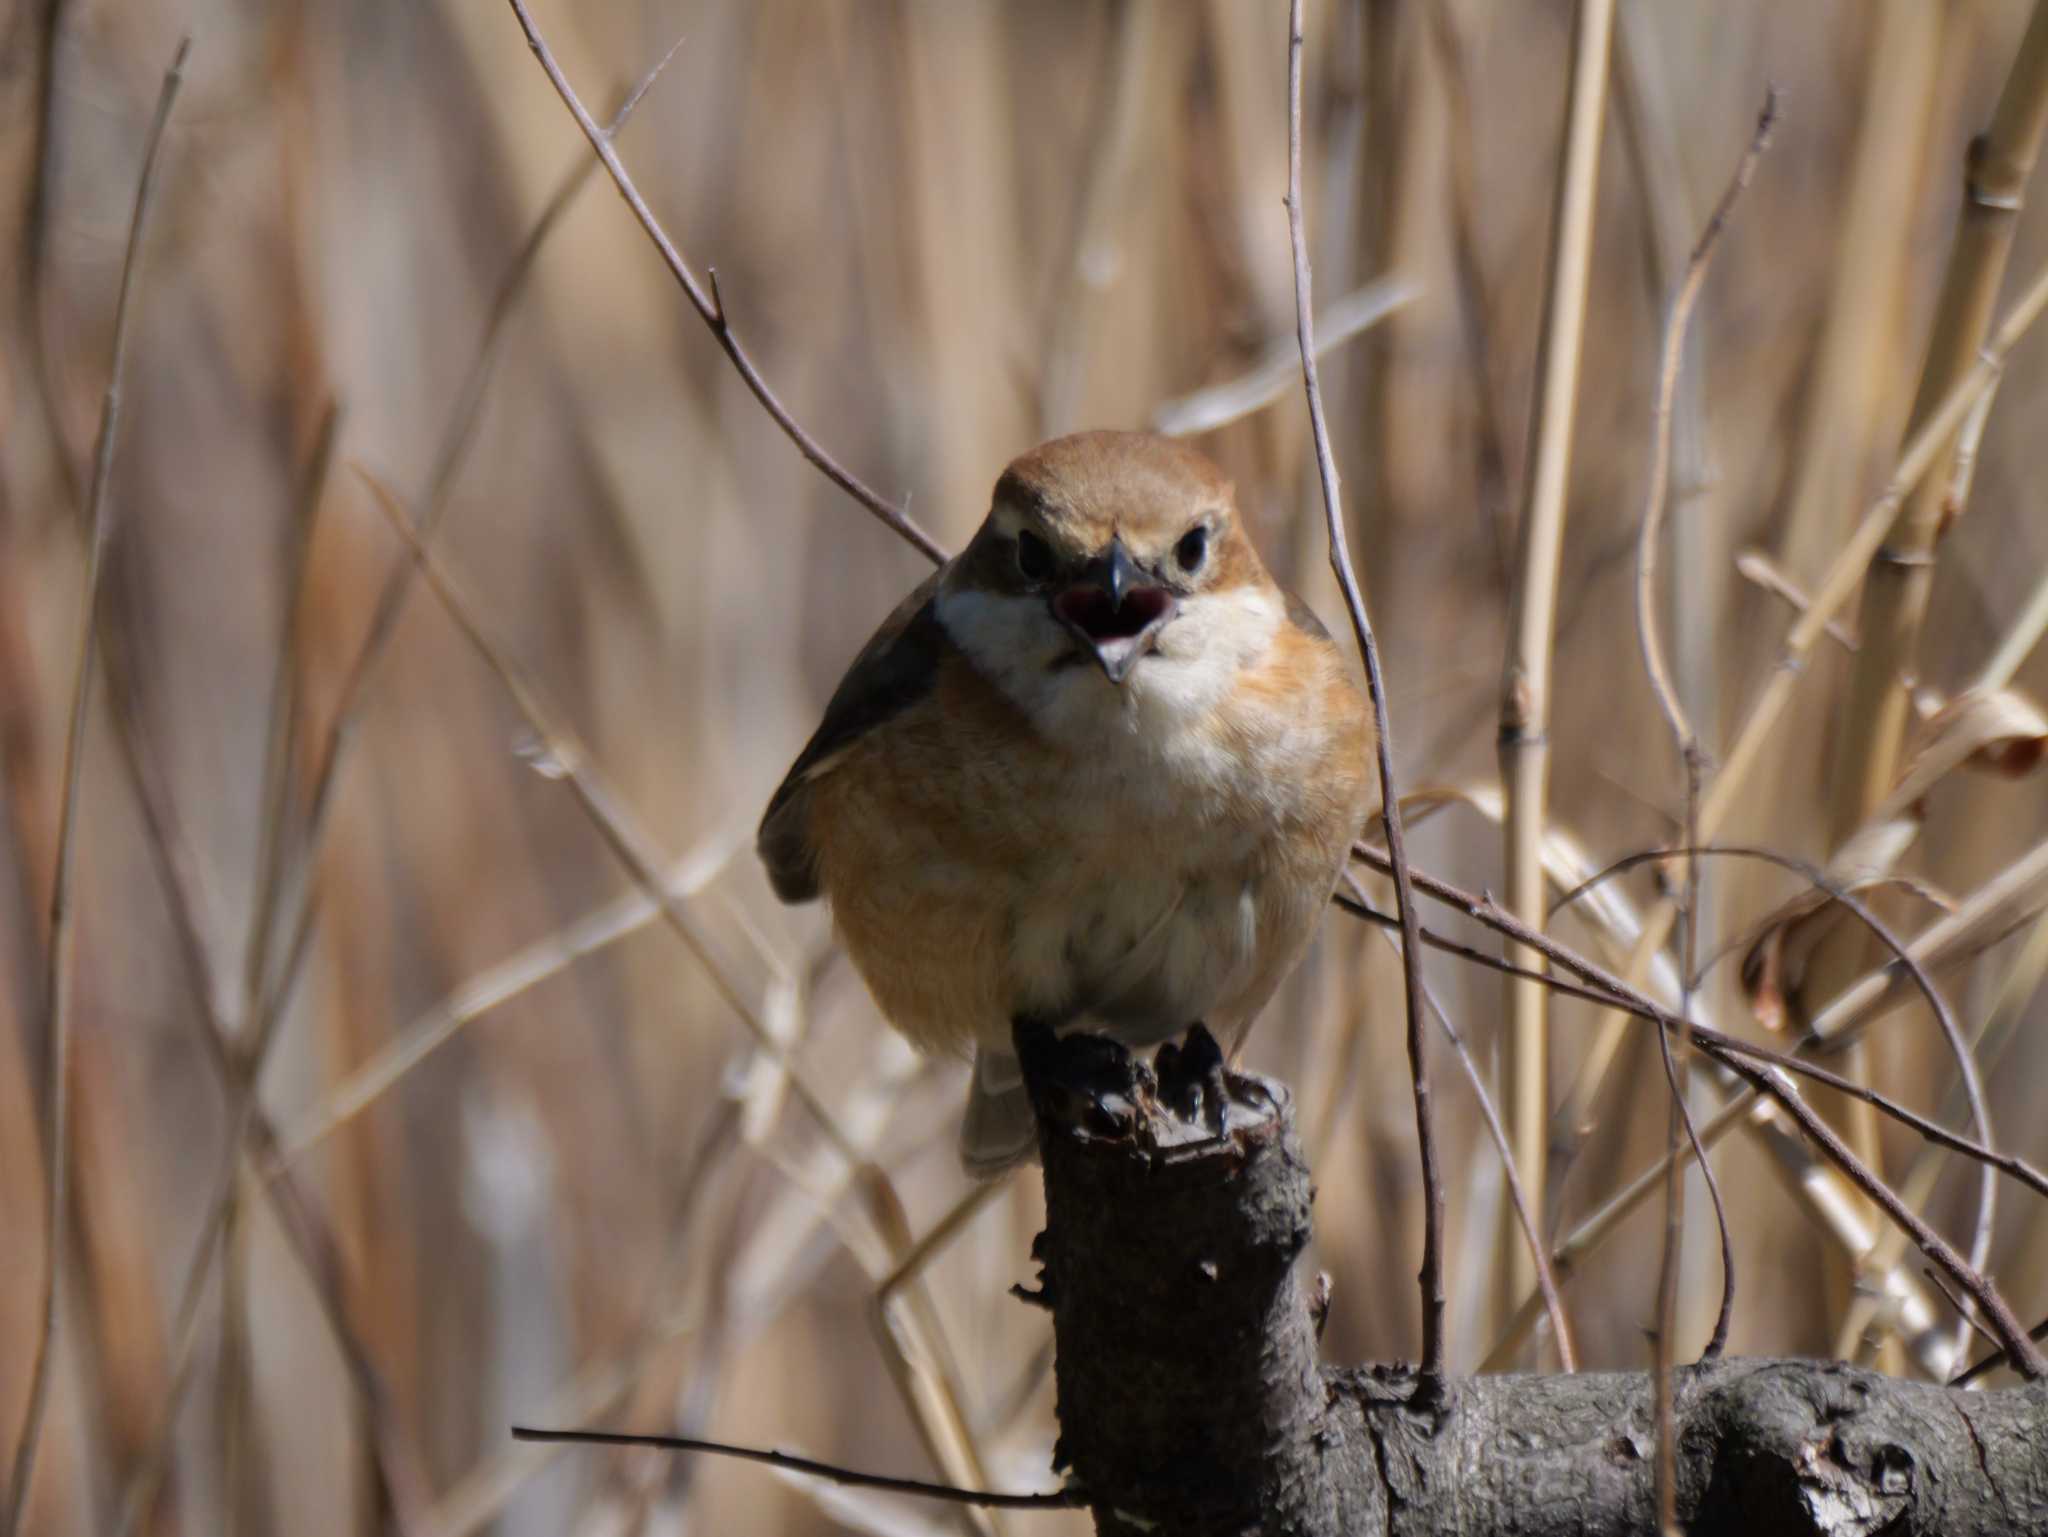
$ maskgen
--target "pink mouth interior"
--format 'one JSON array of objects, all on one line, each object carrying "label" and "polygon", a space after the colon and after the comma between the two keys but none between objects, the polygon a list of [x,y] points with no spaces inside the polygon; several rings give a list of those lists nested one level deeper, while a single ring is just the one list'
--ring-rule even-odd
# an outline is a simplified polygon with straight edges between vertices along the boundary
[{"label": "pink mouth interior", "polygon": [[1108,592],[1093,586],[1076,586],[1061,593],[1054,605],[1059,616],[1097,642],[1135,636],[1165,613],[1171,600],[1164,588],[1140,587],[1127,591],[1120,607],[1114,606]]}]

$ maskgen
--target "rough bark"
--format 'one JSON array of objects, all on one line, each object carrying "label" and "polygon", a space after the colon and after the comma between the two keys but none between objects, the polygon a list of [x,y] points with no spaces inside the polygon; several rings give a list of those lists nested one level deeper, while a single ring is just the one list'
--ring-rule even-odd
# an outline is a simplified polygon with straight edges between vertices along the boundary
[{"label": "rough bark", "polygon": [[[1166,1108],[1141,1067],[1123,1092],[1068,1116],[1041,1105],[1048,1221],[1037,1251],[1055,1332],[1061,1459],[1088,1494],[1099,1532],[1117,1537],[1262,1533],[1320,1537],[1359,1533],[1639,1533],[1654,1530],[1652,1391],[1647,1373],[1476,1377],[1457,1380],[1440,1412],[1413,1408],[1405,1367],[1326,1368],[1317,1364],[1317,1322],[1297,1264],[1309,1238],[1312,1191],[1284,1089],[1234,1079],[1228,1135],[1214,1138]],[[1893,1379],[1832,1362],[1738,1359],[1680,1373],[1680,1518],[1692,1534],[1975,1534],[2048,1532],[2048,1385],[1973,1393]]]}]

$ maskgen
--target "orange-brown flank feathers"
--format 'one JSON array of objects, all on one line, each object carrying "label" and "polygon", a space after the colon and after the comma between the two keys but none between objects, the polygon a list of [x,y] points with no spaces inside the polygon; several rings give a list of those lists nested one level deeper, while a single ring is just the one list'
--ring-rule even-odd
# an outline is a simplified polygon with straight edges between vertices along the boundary
[{"label": "orange-brown flank feathers", "polygon": [[759,850],[786,901],[829,895],[840,936],[887,1018],[922,1048],[980,1052],[962,1149],[972,1167],[998,1167],[1030,1152],[1032,1127],[1009,1050],[1012,1022],[1023,1015],[1148,1046],[1203,1020],[1228,1041],[1241,1035],[1305,948],[1370,804],[1370,720],[1342,658],[1311,614],[1274,585],[1242,531],[1228,480],[1186,445],[1142,434],[1090,433],[1051,442],[1017,459],[999,480],[988,517],[969,547],[908,598],[857,658],[763,820]]}]

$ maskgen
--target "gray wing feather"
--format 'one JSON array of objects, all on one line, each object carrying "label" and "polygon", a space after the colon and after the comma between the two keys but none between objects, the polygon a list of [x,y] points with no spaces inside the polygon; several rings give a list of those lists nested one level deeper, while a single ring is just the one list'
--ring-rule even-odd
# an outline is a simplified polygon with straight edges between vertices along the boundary
[{"label": "gray wing feather", "polygon": [[931,693],[940,662],[952,643],[935,614],[935,597],[944,569],[928,578],[900,604],[857,656],[828,704],[821,725],[796,760],[770,802],[757,835],[757,848],[778,897],[789,903],[807,902],[820,896],[815,850],[809,832],[809,788],[854,741]]}]

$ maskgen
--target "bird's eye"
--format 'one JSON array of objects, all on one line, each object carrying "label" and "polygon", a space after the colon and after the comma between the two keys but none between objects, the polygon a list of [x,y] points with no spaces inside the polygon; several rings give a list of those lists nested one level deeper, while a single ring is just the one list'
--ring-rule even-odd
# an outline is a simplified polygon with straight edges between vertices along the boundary
[{"label": "bird's eye", "polygon": [[1016,562],[1019,573],[1030,582],[1042,581],[1051,575],[1054,563],[1052,551],[1046,541],[1026,528],[1019,531],[1016,541]]},{"label": "bird's eye", "polygon": [[1175,550],[1176,560],[1184,571],[1191,573],[1199,569],[1206,557],[1209,532],[1206,526],[1199,525],[1186,533],[1178,543]]}]

